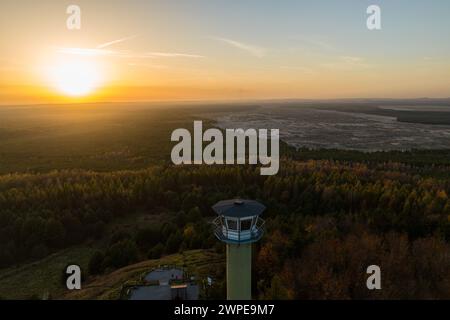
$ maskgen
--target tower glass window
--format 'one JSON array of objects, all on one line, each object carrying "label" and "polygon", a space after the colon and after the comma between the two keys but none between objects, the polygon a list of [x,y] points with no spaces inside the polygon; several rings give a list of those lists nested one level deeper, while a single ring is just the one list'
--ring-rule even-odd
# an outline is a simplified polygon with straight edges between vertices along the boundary
[{"label": "tower glass window", "polygon": [[247,219],[241,220],[241,231],[247,231],[251,229],[252,223],[252,219],[250,218],[251,219]]},{"label": "tower glass window", "polygon": [[233,219],[227,219],[228,229],[233,230],[237,230],[237,221]]}]

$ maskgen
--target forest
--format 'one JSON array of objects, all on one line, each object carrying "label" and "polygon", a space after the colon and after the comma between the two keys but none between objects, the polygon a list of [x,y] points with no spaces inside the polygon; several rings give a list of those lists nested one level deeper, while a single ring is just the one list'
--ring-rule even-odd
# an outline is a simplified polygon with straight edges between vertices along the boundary
[{"label": "forest", "polygon": [[[179,166],[156,164],[144,169],[101,172],[79,169],[29,173],[13,173],[0,176],[0,267],[4,268],[40,259],[58,250],[85,243],[102,243],[89,260],[89,275],[103,274],[132,263],[190,249],[206,248],[224,253],[224,246],[213,237],[210,222],[215,216],[210,207],[219,200],[235,197],[257,199],[266,205],[267,233],[254,249],[254,296],[263,299],[305,299],[450,298],[450,200],[449,165],[428,163],[420,156],[417,163],[392,161],[398,154],[385,153],[383,161],[343,160],[350,152],[333,152],[335,159],[330,159],[328,151],[296,151],[285,147],[279,174],[270,177],[260,175],[258,166]],[[110,224],[139,212],[149,216],[164,216],[161,221],[132,233],[118,228],[112,233],[107,231]],[[378,264],[383,272],[383,291],[367,291],[365,268],[371,264]],[[217,291],[212,297],[224,297],[224,270],[217,270]],[[354,159],[363,155],[355,152]]]}]

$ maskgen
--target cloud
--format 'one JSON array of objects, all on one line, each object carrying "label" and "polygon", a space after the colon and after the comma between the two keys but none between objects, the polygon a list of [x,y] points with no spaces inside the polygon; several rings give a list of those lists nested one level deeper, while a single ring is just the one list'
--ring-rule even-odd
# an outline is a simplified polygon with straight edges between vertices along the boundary
[{"label": "cloud", "polygon": [[122,58],[156,58],[160,57],[167,58],[204,58],[204,56],[196,54],[183,53],[177,52],[142,52],[136,53],[131,51],[123,50],[116,50],[104,49],[110,46],[130,40],[137,37],[137,34],[132,36],[126,37],[107,42],[99,45],[94,48],[69,48],[65,47],[56,49],[59,52],[65,54],[77,55],[94,56],[110,56]]},{"label": "cloud", "polygon": [[204,56],[195,54],[180,53],[174,52],[149,52],[142,55],[145,57],[174,57],[193,58],[204,58]]},{"label": "cloud", "polygon": [[303,36],[293,36],[289,38],[299,41],[306,45],[314,47],[328,51],[337,51],[336,47],[325,41],[309,37]]},{"label": "cloud", "polygon": [[128,63],[129,66],[136,67],[141,67],[155,69],[165,69],[169,68],[169,67],[165,65],[155,64],[151,64],[133,63]]},{"label": "cloud", "polygon": [[339,61],[334,62],[321,64],[321,66],[326,68],[338,70],[360,69],[368,69],[373,67],[373,65],[367,63],[364,58],[360,57],[352,56],[340,56],[337,60]]},{"label": "cloud", "polygon": [[117,51],[100,49],[84,48],[72,48],[62,47],[64,48],[59,48],[56,50],[60,53],[74,55],[99,56],[102,55],[113,55],[117,54]]},{"label": "cloud", "polygon": [[101,44],[96,47],[98,49],[102,49],[109,46],[129,40],[133,39],[137,37],[137,35],[133,35],[133,36],[126,37],[119,39],[118,39],[108,42]]},{"label": "cloud", "polygon": [[256,46],[225,38],[218,37],[214,37],[212,38],[223,42],[229,45],[239,49],[247,52],[256,57],[260,58],[264,57],[266,53],[266,49],[261,47]]},{"label": "cloud", "polygon": [[145,59],[150,58],[148,59],[159,58],[195,58],[193,59],[200,58],[205,58],[205,56],[194,54],[183,53],[175,52],[150,52],[136,53],[127,51],[124,51],[120,52],[115,52],[115,56],[122,58],[126,58]]}]

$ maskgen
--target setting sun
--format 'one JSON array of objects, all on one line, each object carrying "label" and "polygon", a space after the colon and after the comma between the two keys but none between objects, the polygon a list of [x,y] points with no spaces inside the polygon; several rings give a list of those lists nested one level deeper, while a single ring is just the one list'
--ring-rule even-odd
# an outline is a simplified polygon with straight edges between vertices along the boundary
[{"label": "setting sun", "polygon": [[81,60],[69,60],[65,61],[61,61],[50,69],[50,79],[53,87],[55,87],[59,92],[69,96],[79,97],[89,95],[100,85],[100,71],[97,65],[93,61]]}]

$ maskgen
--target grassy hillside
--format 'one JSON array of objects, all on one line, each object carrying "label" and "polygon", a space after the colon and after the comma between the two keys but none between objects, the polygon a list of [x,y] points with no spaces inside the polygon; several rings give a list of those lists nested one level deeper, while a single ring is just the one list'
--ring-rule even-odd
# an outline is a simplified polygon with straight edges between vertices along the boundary
[{"label": "grassy hillside", "polygon": [[0,270],[0,297],[4,299],[41,299],[48,295],[52,298],[58,298],[64,293],[65,289],[62,278],[64,269],[67,265],[72,263],[80,265],[82,269],[86,269],[90,257],[92,253],[92,249],[88,247],[77,247],[62,251],[35,262],[16,267]]},{"label": "grassy hillside", "polygon": [[122,268],[110,273],[95,277],[87,277],[81,286],[83,290],[68,292],[62,280],[63,269],[70,263],[78,263],[83,270],[87,270],[87,265],[93,249],[86,247],[78,247],[59,252],[39,261],[16,268],[5,269],[0,271],[0,296],[4,299],[41,299],[47,296],[53,299],[119,299],[121,289],[124,284],[138,283],[141,278],[154,268],[163,265],[174,265],[185,266],[190,274],[195,275],[200,278],[204,278],[213,267],[224,263],[224,257],[210,250],[193,250],[167,256],[157,259],[144,261]]},{"label": "grassy hillside", "polygon": [[224,265],[224,256],[218,254],[211,250],[191,250],[183,253],[166,256],[160,259],[148,260],[141,262],[122,268],[111,273],[89,279],[83,286],[83,290],[69,292],[60,297],[64,299],[119,299],[121,290],[123,285],[138,284],[145,275],[153,269],[163,265],[172,265],[185,266],[189,274],[193,274],[199,279],[204,279],[207,275],[211,275],[211,270],[216,270],[218,266]]}]

